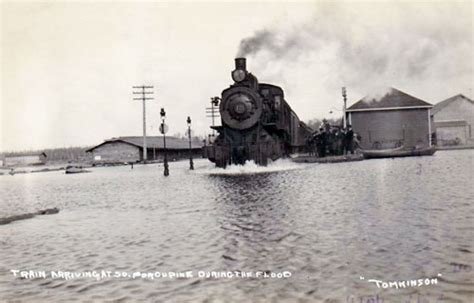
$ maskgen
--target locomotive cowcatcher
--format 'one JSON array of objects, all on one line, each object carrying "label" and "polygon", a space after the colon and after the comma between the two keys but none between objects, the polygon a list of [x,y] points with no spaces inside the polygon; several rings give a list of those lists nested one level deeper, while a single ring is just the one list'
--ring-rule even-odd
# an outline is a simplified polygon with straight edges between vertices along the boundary
[{"label": "locomotive cowcatcher", "polygon": [[221,100],[219,107],[221,119],[221,126],[213,126],[212,128],[218,131],[218,135],[212,144],[204,147],[203,154],[218,167],[225,167],[230,164],[243,164],[247,161],[251,160],[260,165],[267,165],[269,161],[288,156],[292,153],[302,151],[306,145],[306,140],[311,134],[311,129],[301,122],[285,100],[282,88],[271,84],[259,83],[256,77],[246,70],[246,58],[235,58],[235,69],[231,74],[234,84],[222,91]]}]

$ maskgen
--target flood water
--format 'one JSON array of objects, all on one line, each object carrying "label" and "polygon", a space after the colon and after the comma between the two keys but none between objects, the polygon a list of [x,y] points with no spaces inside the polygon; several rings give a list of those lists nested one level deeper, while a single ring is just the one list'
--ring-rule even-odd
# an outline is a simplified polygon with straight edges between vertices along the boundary
[{"label": "flood water", "polygon": [[[41,216],[0,226],[0,301],[13,302],[295,302],[474,302],[474,208],[472,202],[474,195],[474,150],[462,151],[439,151],[431,157],[383,159],[333,164],[293,164],[282,160],[268,168],[233,168],[230,172],[215,168],[205,160],[195,161],[196,171],[188,171],[186,162],[170,163],[170,177],[163,177],[161,165],[95,168],[88,174],[65,175],[63,171],[0,177],[0,217],[56,207],[62,210],[58,214]],[[197,275],[201,272],[259,272],[292,274],[287,278],[237,277],[208,278]],[[82,278],[67,279],[52,276],[51,271],[88,272],[103,271],[125,273],[126,277]],[[389,282],[437,278],[437,284],[398,288],[379,288],[371,279]],[[138,272],[150,274],[192,271],[192,278],[147,278],[127,276]],[[15,277],[11,270],[45,271],[48,277],[35,279]]]}]

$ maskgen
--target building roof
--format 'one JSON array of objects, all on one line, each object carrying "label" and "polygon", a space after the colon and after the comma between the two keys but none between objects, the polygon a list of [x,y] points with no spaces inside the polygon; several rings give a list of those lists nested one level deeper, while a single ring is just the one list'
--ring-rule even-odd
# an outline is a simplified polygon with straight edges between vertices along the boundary
[{"label": "building roof", "polygon": [[427,102],[407,94],[397,89],[393,88],[389,88],[384,94],[380,94],[380,96],[367,96],[363,98],[348,108],[346,112],[363,111],[389,110],[402,109],[429,108],[433,108],[433,105]]},{"label": "building roof", "polygon": [[461,94],[459,94],[454,96],[440,102],[434,105],[432,113],[435,114],[455,101],[461,99],[463,99],[473,104],[474,104],[474,101],[468,98]]},{"label": "building roof", "polygon": [[[120,142],[135,146],[139,148],[143,147],[143,136],[125,136],[123,137],[112,138],[106,140],[102,143],[87,150],[86,152],[90,152],[99,147],[106,144],[114,142]],[[188,139],[182,138],[178,138],[170,136],[166,136],[166,145],[167,149],[175,149],[173,150],[182,149],[189,149],[189,143]],[[150,149],[154,148],[159,149],[163,149],[163,136],[147,136],[146,141],[147,149]],[[193,149],[198,149],[202,148],[203,144],[200,140],[192,140],[191,143]]]},{"label": "building roof", "polygon": [[466,126],[468,125],[467,121],[463,120],[445,120],[443,121],[435,121],[436,128],[437,127],[451,127]]}]

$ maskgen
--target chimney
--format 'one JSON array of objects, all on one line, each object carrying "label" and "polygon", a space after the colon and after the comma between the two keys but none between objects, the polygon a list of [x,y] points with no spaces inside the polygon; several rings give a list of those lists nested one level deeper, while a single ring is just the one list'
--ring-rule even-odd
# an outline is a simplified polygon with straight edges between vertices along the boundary
[{"label": "chimney", "polygon": [[246,58],[235,58],[235,68],[236,70],[239,69],[246,71]]}]

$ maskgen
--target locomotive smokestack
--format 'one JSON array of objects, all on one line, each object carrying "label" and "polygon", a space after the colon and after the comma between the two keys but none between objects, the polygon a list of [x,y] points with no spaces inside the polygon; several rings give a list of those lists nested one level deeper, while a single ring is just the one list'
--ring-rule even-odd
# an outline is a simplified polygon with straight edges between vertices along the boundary
[{"label": "locomotive smokestack", "polygon": [[236,70],[240,69],[242,70],[246,70],[246,58],[240,57],[242,58],[235,58],[235,68]]}]

